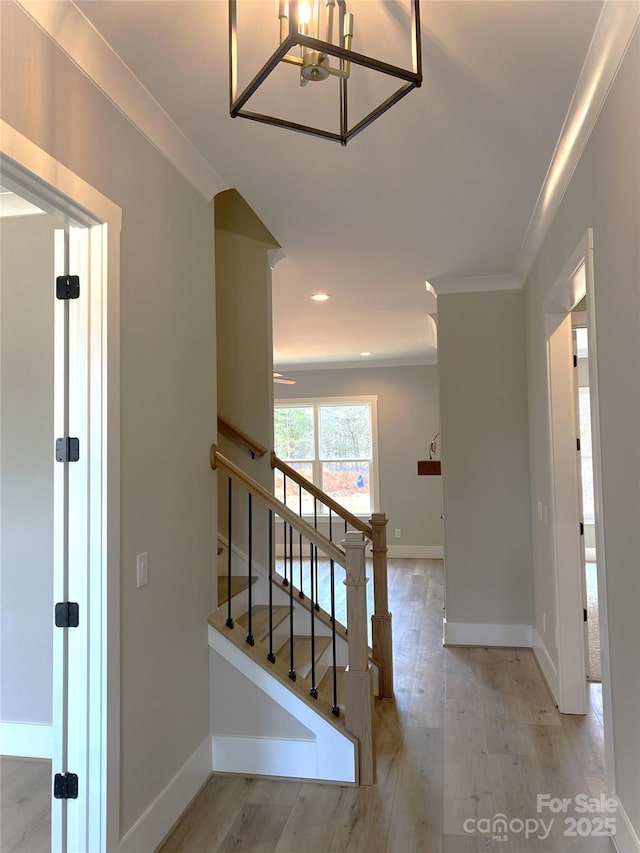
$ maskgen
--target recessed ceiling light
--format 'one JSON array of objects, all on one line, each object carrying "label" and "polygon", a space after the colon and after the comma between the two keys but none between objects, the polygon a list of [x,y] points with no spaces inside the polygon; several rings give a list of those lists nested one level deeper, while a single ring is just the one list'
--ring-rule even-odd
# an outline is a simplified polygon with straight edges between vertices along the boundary
[{"label": "recessed ceiling light", "polygon": [[310,296],[311,300],[318,302],[322,302],[326,301],[330,299],[330,294],[322,292],[318,292],[320,293],[315,293]]},{"label": "recessed ceiling light", "polygon": [[366,357],[371,356],[372,353],[368,351],[364,351],[359,354],[363,357]]}]

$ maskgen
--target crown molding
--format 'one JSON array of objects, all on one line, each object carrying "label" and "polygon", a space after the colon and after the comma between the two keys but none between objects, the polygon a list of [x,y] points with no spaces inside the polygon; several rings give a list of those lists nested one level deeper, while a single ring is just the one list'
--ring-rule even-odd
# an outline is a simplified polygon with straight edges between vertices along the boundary
[{"label": "crown molding", "polygon": [[558,209],[595,125],[597,119],[638,24],[640,16],[640,4],[633,2],[620,2],[616,0],[605,0],[550,164],[515,265],[515,274],[521,281],[525,281]]},{"label": "crown molding", "polygon": [[362,359],[358,361],[313,362],[279,363],[274,362],[274,369],[285,374],[312,371],[327,371],[347,369],[364,369],[395,368],[419,366],[432,366],[437,364],[437,352],[435,349],[421,356],[409,357],[400,357],[396,359],[380,359],[372,361],[368,359]]},{"label": "crown molding", "polygon": [[515,290],[522,289],[522,281],[512,274],[501,274],[499,275],[453,278],[431,279],[430,280],[438,296],[447,294]]},{"label": "crown molding", "polygon": [[79,69],[131,123],[179,172],[205,198],[210,201],[216,193],[228,188],[227,185],[95,28],[73,2],[39,2],[35,0],[15,0],[25,13],[47,34]]}]

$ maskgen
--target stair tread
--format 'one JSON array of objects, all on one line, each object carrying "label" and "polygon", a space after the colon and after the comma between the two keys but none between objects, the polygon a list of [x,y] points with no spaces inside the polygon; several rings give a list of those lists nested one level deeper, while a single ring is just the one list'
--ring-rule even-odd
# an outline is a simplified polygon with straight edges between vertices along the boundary
[{"label": "stair tread", "polygon": [[[297,674],[302,678],[307,678],[311,671],[311,662],[312,658],[311,651],[311,637],[307,635],[294,635],[293,640],[294,665]],[[316,665],[324,652],[331,643],[331,638],[326,636],[315,636],[315,655]],[[289,666],[290,658],[290,641],[288,637],[287,639],[277,651],[276,655],[285,661]]]},{"label": "stair tread", "polygon": [[[332,669],[330,666],[318,685],[319,697],[333,707],[333,678]],[[344,678],[346,670],[346,666],[338,666],[336,669],[337,691],[337,705],[344,705]]]},{"label": "stair tread", "polygon": [[[248,576],[231,575],[231,598],[248,588],[249,584]],[[228,574],[223,575],[219,575],[217,580],[218,586],[218,607],[227,602],[228,598]],[[257,582],[258,578],[254,576],[252,580],[253,585]]]},{"label": "stair tread", "polygon": [[[298,589],[293,583],[293,596],[296,604],[302,607],[308,611],[310,611],[312,605],[308,595],[301,599],[298,594]],[[320,607],[316,612],[316,618],[331,630],[333,626],[330,614]],[[284,577],[274,572],[272,581],[275,587],[283,591],[288,595],[290,589],[289,585],[284,583]],[[345,626],[336,620],[335,624],[337,635],[346,640],[347,635],[347,630]]]},{"label": "stair tread", "polygon": [[[254,638],[261,641],[267,637],[269,632],[269,605],[254,605],[251,610],[252,612],[252,631]],[[289,606],[274,605],[272,608],[273,614],[273,627],[275,628],[285,620],[289,614]],[[238,625],[247,630],[248,630],[248,611],[235,619]]]}]

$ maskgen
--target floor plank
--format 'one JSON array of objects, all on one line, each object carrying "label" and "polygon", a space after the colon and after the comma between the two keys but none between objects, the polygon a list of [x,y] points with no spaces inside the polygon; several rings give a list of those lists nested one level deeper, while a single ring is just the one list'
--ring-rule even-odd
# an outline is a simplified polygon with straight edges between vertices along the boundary
[{"label": "floor plank", "polygon": [[240,853],[250,849],[256,853],[273,853],[278,844],[291,810],[292,806],[245,802],[221,845],[217,848],[220,853]]},{"label": "floor plank", "polygon": [[292,808],[274,853],[327,853],[331,848],[337,825],[335,815],[341,810],[347,789],[343,787],[317,784],[304,784],[301,789],[300,794]]},{"label": "floor plank", "polygon": [[174,830],[161,848],[162,853],[179,853],[183,850],[191,850],[200,853],[213,853],[217,851],[231,829],[237,817],[238,811],[245,803],[251,786],[251,781],[240,777],[230,776],[212,777],[196,799],[185,813]]}]

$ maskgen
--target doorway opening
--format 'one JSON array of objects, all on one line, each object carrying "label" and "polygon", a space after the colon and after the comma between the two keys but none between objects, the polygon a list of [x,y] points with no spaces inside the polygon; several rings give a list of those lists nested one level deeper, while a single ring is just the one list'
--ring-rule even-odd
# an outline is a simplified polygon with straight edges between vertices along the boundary
[{"label": "doorway opening", "polygon": [[[593,231],[588,229],[544,301],[547,341],[547,383],[548,395],[551,487],[552,561],[556,590],[558,692],[556,696],[559,712],[584,716],[596,685],[587,686],[589,650],[585,625],[588,621],[587,575],[585,569],[586,545],[584,512],[588,520],[591,507],[593,515],[593,547],[597,556],[596,566],[598,618],[594,620],[599,627],[606,776],[608,785],[614,779],[606,593],[606,574],[603,513],[601,494],[601,470],[595,293],[593,265]],[[580,433],[582,422],[579,413],[579,352],[574,352],[573,314],[576,307],[575,320],[582,320],[581,341],[586,336],[586,351],[588,358],[582,368],[588,372],[588,398],[583,394],[583,407],[588,406],[589,420],[588,442]],[[583,439],[586,445],[585,462],[590,461],[590,470],[585,476],[587,495],[581,485]]]},{"label": "doorway opening", "polygon": [[[44,461],[32,479],[32,493],[47,497],[50,520],[49,594],[41,616],[41,633],[49,642],[50,677],[49,710],[39,714],[40,756],[51,761],[48,799],[51,807],[50,846],[55,853],[77,850],[104,851],[118,847],[119,705],[119,336],[119,257],[120,209],[6,123],[0,122],[2,187],[55,219],[49,270],[43,271],[43,306],[48,299],[46,330],[51,349],[42,379],[52,406],[45,418]],[[34,722],[26,711],[16,728],[0,720],[3,753],[25,755],[18,736]],[[39,396],[27,364],[11,366],[18,390]],[[34,534],[27,506],[21,522],[25,539]],[[25,304],[21,320],[27,329],[33,317]],[[18,419],[20,398],[14,395],[10,414]],[[31,258],[24,251],[22,263],[28,268]]]},{"label": "doorway opening", "polygon": [[595,515],[593,485],[593,448],[591,424],[591,410],[589,368],[589,350],[586,311],[583,301],[572,312],[575,361],[576,365],[574,389],[576,397],[576,410],[580,442],[580,482],[581,516],[583,526],[584,604],[586,615],[584,626],[586,675],[588,681],[601,682],[601,657],[597,573],[597,553],[595,533]]}]

